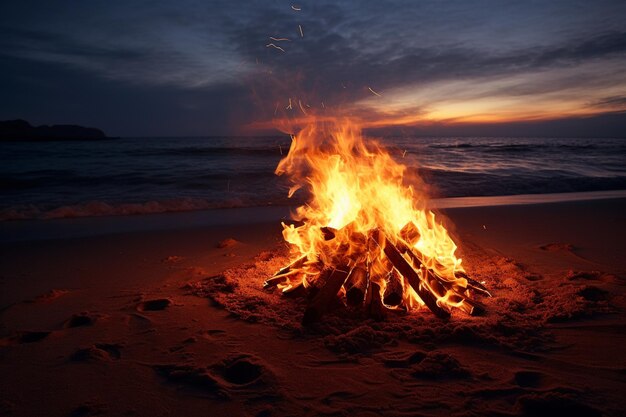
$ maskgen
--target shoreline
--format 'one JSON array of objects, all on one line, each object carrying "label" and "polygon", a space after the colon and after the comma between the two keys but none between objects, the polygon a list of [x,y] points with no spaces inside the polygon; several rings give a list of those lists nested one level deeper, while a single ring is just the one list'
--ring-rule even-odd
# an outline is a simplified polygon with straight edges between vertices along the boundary
[{"label": "shoreline", "polygon": [[[202,228],[220,225],[254,224],[285,221],[289,221],[291,214],[297,206],[275,206],[220,208],[204,210],[123,215],[94,216],[42,219],[31,219],[0,221],[0,244],[23,241],[73,238],[133,232]],[[476,197],[456,197],[430,200],[428,207],[434,210],[456,210],[468,208],[491,207],[504,207],[576,203],[590,201],[609,201],[626,199],[626,190],[584,192]]]}]

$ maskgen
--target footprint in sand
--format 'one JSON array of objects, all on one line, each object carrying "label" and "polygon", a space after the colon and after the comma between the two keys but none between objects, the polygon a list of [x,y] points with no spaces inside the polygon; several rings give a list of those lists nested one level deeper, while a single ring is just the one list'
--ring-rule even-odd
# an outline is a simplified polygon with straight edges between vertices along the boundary
[{"label": "footprint in sand", "polygon": [[521,387],[526,388],[540,388],[544,383],[545,379],[545,375],[541,372],[530,370],[521,370],[516,372],[513,379],[513,383]]},{"label": "footprint in sand", "polygon": [[88,347],[79,349],[71,356],[70,360],[77,362],[106,361],[120,360],[121,356],[121,345],[105,343],[98,343]]},{"label": "footprint in sand", "polygon": [[167,382],[178,385],[181,388],[186,388],[196,390],[215,395],[219,395],[223,392],[218,381],[206,368],[189,366],[185,365],[172,364],[170,365],[156,365],[152,366],[156,373],[163,377]]},{"label": "footprint in sand", "polygon": [[457,359],[447,353],[439,352],[429,352],[425,358],[417,364],[411,367],[412,371],[412,375],[414,378],[434,380],[439,380],[461,378],[466,378],[472,375],[470,371],[464,367],[462,365]]},{"label": "footprint in sand", "polygon": [[176,364],[164,365],[155,365],[151,367],[168,382],[175,384],[182,388],[198,390],[208,394],[229,397],[229,390],[235,390],[240,393],[245,392],[253,396],[267,399],[278,394],[271,387],[272,374],[263,366],[251,357],[245,354],[228,358],[221,362],[211,366],[203,367]]},{"label": "footprint in sand", "polygon": [[576,247],[569,243],[549,243],[539,246],[539,249],[546,251],[553,252],[560,252],[560,251],[569,253],[573,253],[576,249]]},{"label": "footprint in sand", "polygon": [[414,352],[401,352],[397,354],[394,354],[383,357],[383,363],[385,367],[392,368],[409,368],[410,366],[421,362],[427,355],[425,352],[419,351]]},{"label": "footprint in sand", "polygon": [[25,344],[38,342],[43,340],[49,336],[53,332],[47,331],[23,331],[11,336],[0,339],[0,346],[7,346],[19,344]]},{"label": "footprint in sand", "polygon": [[541,392],[532,392],[518,397],[516,403],[516,407],[519,408],[523,417],[561,416],[576,417],[599,417],[603,414],[598,410],[581,402],[573,395],[564,391],[569,389],[565,387],[559,387],[552,390]]},{"label": "footprint in sand", "polygon": [[565,278],[571,281],[576,281],[580,280],[589,281],[600,281],[605,283],[621,285],[626,285],[626,279],[623,277],[614,274],[597,271],[581,271],[569,270]]},{"label": "footprint in sand", "polygon": [[603,301],[608,300],[610,294],[606,291],[594,286],[585,286],[576,293],[581,296],[588,301]]},{"label": "footprint in sand", "polygon": [[82,312],[84,313],[75,314],[69,319],[64,323],[63,328],[73,328],[85,326],[90,326],[94,324],[98,318],[97,316],[86,312]]},{"label": "footprint in sand", "polygon": [[260,365],[251,361],[246,355],[226,360],[217,367],[218,371],[224,379],[226,381],[232,384],[239,385],[246,385],[256,381],[263,375],[263,367]]},{"label": "footprint in sand", "polygon": [[540,274],[532,273],[528,273],[530,274],[525,274],[524,277],[526,280],[534,282],[535,281],[539,281],[544,279],[544,277]]},{"label": "footprint in sand", "polygon": [[142,302],[137,305],[137,310],[142,312],[149,311],[161,311],[167,309],[171,304],[171,300],[165,298],[159,299],[149,300]]}]

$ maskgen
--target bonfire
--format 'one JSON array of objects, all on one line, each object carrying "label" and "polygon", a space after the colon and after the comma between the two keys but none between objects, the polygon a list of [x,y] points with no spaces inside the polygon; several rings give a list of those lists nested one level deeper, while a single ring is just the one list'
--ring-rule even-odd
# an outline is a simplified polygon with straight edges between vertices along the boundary
[{"label": "bonfire", "polygon": [[291,262],[263,283],[266,289],[279,288],[284,295],[307,294],[309,302],[304,314],[303,325],[316,322],[340,301],[350,308],[362,308],[373,318],[382,319],[388,310],[418,311],[427,308],[439,318],[448,318],[455,308],[473,316],[485,310],[474,298],[475,294],[490,296],[485,286],[466,275],[461,259],[456,256],[457,246],[444,226],[426,206],[427,199],[418,182],[409,180],[406,166],[393,159],[389,151],[377,141],[364,138],[358,126],[350,121],[311,124],[293,137],[289,152],[279,163],[275,174],[288,176],[292,184],[289,197],[303,187],[309,196],[307,203],[299,207],[294,215],[295,224],[283,224],[283,237],[290,247]]}]

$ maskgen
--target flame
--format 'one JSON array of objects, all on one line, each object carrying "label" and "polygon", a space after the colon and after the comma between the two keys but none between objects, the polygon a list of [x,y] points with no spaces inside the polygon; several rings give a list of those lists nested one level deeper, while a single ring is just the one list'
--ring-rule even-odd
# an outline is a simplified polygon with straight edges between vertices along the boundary
[{"label": "flame", "polygon": [[[444,226],[425,205],[427,198],[422,190],[408,179],[406,166],[395,161],[382,144],[376,140],[364,138],[359,125],[348,119],[310,123],[293,137],[289,151],[276,168],[276,174],[288,176],[292,183],[289,197],[302,187],[310,193],[309,202],[297,208],[293,218],[299,225],[283,223],[283,238],[290,244],[292,261],[303,260],[303,265],[291,271],[282,286],[287,288],[302,283],[307,286],[307,278],[316,275],[325,266],[342,266],[348,270],[365,264],[370,272],[370,281],[379,284],[382,296],[388,283],[388,277],[393,268],[384,256],[380,236],[400,247],[409,247],[420,255],[418,259],[405,253],[401,255],[414,269],[436,299],[437,305],[448,308],[458,306],[463,302],[457,295],[467,288],[467,281],[458,275],[464,273],[461,259],[456,256],[457,246]],[[401,275],[404,307],[414,310],[425,303]],[[429,284],[428,270],[448,282],[455,291]]]}]

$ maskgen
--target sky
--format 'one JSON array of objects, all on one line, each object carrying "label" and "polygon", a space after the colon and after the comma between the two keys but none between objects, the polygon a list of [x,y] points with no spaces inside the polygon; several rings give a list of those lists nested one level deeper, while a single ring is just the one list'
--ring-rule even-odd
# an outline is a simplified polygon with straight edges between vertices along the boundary
[{"label": "sky", "polygon": [[112,136],[180,136],[258,134],[274,132],[288,120],[298,125],[314,118],[351,117],[371,131],[389,134],[480,136],[626,136],[626,4],[623,0],[481,1],[374,1],[304,0],[300,2],[274,1],[100,1],[52,1],[8,0],[0,3],[0,120],[23,118],[35,124],[65,123],[99,127]]}]

